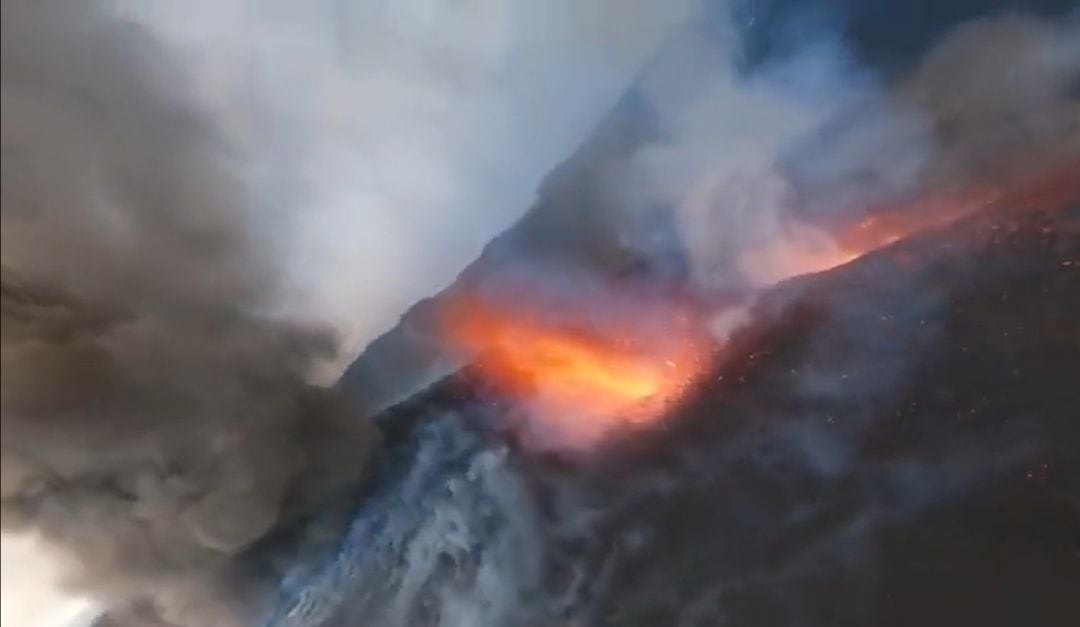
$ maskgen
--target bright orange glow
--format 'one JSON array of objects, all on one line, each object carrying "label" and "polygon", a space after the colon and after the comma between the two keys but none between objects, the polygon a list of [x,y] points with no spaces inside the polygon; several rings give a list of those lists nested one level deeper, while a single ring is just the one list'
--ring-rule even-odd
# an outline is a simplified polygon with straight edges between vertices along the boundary
[{"label": "bright orange glow", "polygon": [[563,445],[588,446],[615,427],[652,422],[659,417],[665,404],[674,399],[700,368],[702,354],[690,319],[667,310],[668,320],[649,319],[648,324],[663,324],[667,332],[645,340],[631,322],[618,323],[605,330],[563,327],[524,311],[478,299],[460,298],[443,309],[443,329],[451,344],[477,360],[475,365],[485,378],[513,396],[526,400],[543,418],[543,428]]},{"label": "bright orange glow", "polygon": [[993,185],[988,184],[926,194],[914,201],[903,202],[891,207],[878,207],[865,219],[853,227],[834,233],[827,233],[817,228],[795,223],[761,249],[749,251],[738,260],[743,274],[761,288],[792,277],[829,270],[855,260],[870,252],[883,248],[917,233],[945,226],[970,215],[993,209],[1022,211],[1037,209],[1056,209],[1069,202],[1080,200],[1080,163],[1069,163],[1040,176]]}]

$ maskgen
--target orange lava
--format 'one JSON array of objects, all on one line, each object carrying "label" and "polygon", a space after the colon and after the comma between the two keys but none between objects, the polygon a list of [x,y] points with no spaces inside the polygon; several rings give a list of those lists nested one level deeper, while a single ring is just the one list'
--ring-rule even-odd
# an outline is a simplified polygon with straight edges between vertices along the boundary
[{"label": "orange lava", "polygon": [[445,335],[453,346],[475,359],[475,366],[486,379],[517,399],[527,400],[544,421],[543,427],[562,443],[587,447],[615,427],[652,422],[660,417],[664,405],[676,397],[702,366],[700,345],[690,320],[671,311],[641,315],[670,316],[667,320],[649,319],[648,324],[663,324],[667,332],[645,340],[630,321],[622,321],[602,330],[560,325],[522,309],[478,299],[458,298],[443,309],[441,321]]}]

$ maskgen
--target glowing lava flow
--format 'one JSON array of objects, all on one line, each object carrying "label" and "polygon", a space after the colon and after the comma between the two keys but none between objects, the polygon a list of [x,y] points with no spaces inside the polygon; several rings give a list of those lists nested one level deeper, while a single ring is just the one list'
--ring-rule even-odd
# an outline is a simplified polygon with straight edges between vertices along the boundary
[{"label": "glowing lava flow", "polygon": [[[457,296],[441,306],[441,328],[447,343],[469,357],[485,379],[532,407],[538,418],[526,427],[565,448],[587,448],[613,429],[654,422],[663,416],[663,410],[702,371],[710,345],[721,338],[707,339],[701,321],[720,312],[686,312],[685,308],[651,303],[639,311],[612,311],[603,329],[542,314],[524,304]],[[756,289],[764,288],[791,277],[832,269],[918,232],[945,225],[973,213],[996,207],[1052,208],[1080,198],[1076,174],[1080,168],[1069,167],[1004,191],[990,186],[955,194],[930,195],[915,203],[875,212],[874,216],[840,233],[828,233],[806,225],[792,224],[765,247],[750,251],[739,259],[740,268]],[[754,298],[751,290],[741,306],[729,307],[727,313],[744,313]]]},{"label": "glowing lava flow", "polygon": [[443,329],[451,345],[476,358],[475,366],[485,378],[507,393],[529,401],[537,413],[543,414],[545,437],[558,439],[561,446],[588,446],[614,427],[651,422],[661,416],[663,407],[691,381],[703,363],[700,343],[688,319],[665,309],[666,320],[650,319],[649,325],[664,325],[664,331],[643,339],[639,329],[624,328],[590,329],[577,325],[572,328],[509,306],[478,299],[459,298],[442,310]]}]

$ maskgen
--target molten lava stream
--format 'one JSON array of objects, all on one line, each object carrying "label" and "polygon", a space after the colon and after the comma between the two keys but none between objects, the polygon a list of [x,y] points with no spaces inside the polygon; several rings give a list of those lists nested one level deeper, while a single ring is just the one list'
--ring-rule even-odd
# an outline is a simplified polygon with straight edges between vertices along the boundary
[{"label": "molten lava stream", "polygon": [[476,360],[475,368],[501,391],[522,401],[535,415],[532,427],[547,431],[547,439],[557,439],[561,446],[587,447],[614,428],[656,421],[664,408],[689,383],[700,368],[702,345],[686,319],[673,314],[669,320],[648,320],[648,326],[664,325],[666,332],[646,338],[629,322],[621,329],[593,330],[577,324],[573,329],[508,306],[478,299],[459,298],[443,309],[443,330],[451,345]]},{"label": "molten lava stream", "polygon": [[[555,437],[561,447],[588,447],[613,429],[655,422],[704,367],[705,357],[717,338],[708,339],[701,322],[706,313],[668,304],[645,309],[630,316],[612,316],[601,331],[594,325],[560,323],[532,308],[460,295],[442,306],[441,327],[448,344],[469,357],[483,377],[533,411],[532,429],[542,429]],[[841,232],[829,233],[794,222],[767,244],[738,258],[740,269],[758,290],[795,276],[830,270],[920,232],[945,225],[975,213],[999,209],[1057,209],[1080,198],[1077,163],[1008,185],[984,185],[934,194],[895,207],[875,211],[873,216]],[[729,311],[743,311],[754,296],[750,291],[744,304]]]}]

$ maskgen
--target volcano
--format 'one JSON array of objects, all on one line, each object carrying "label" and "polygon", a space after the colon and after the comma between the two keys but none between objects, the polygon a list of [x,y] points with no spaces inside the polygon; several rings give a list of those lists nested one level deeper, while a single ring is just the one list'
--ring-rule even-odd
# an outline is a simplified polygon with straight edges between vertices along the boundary
[{"label": "volcano", "polygon": [[[869,0],[713,0],[616,8],[605,0],[539,8],[508,2],[402,6],[231,7],[237,11],[4,1],[3,102],[3,194],[2,532],[38,542],[77,609],[99,610],[98,627],[422,627],[1079,625],[1080,575],[1080,15],[1061,0],[965,0],[899,9]],[[321,383],[376,328],[465,265],[463,273],[373,343],[329,389]],[[537,181],[591,118],[615,109],[571,158]],[[45,572],[16,596],[31,602],[53,586]],[[540,183],[531,209],[521,200]]]},{"label": "volcano", "polygon": [[341,545],[330,548],[320,566],[295,575],[303,592],[290,596],[276,624],[354,625],[502,624],[509,625],[1072,625],[1080,613],[1080,449],[1080,319],[1080,198],[1043,212],[1019,206],[967,218],[902,240],[837,268],[782,283],[756,301],[747,325],[718,352],[693,387],[645,430],[613,436],[586,458],[531,452],[506,429],[524,410],[474,364],[379,415],[390,440],[377,484]]}]

